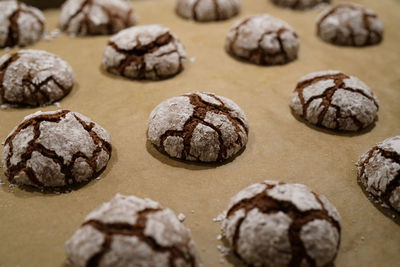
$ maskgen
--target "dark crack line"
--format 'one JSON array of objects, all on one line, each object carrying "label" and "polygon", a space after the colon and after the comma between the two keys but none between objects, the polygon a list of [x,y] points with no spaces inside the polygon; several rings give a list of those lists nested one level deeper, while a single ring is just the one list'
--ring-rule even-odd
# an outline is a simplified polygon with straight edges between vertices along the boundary
[{"label": "dark crack line", "polygon": [[[238,118],[234,117],[229,113],[232,111],[226,108],[222,100],[210,94],[206,94],[221,103],[221,105],[212,104],[203,100],[197,95],[193,94],[186,96],[190,98],[191,103],[194,107],[194,111],[191,117],[186,121],[182,130],[169,130],[160,136],[160,148],[162,152],[166,153],[164,145],[165,140],[170,136],[178,136],[184,139],[184,148],[181,154],[181,159],[186,159],[190,156],[192,156],[190,152],[191,148],[191,141],[194,131],[199,123],[209,127],[214,130],[217,134],[219,142],[219,149],[217,161],[221,161],[227,158],[227,151],[236,145],[243,145],[241,134],[242,130],[239,126],[240,124],[248,135],[248,129],[242,121]],[[231,122],[235,129],[237,136],[237,140],[227,146],[224,144],[222,132],[217,126],[205,121],[205,118],[208,112],[212,112],[216,114],[223,114]]]},{"label": "dark crack line", "polygon": [[[88,6],[92,5],[92,0],[85,0],[74,14],[70,16],[63,28],[64,31],[68,29],[72,20],[78,16],[78,15],[82,13],[86,6]],[[81,31],[81,22],[79,28],[78,33],[82,32]]]},{"label": "dark crack line", "polygon": [[[89,180],[98,175],[97,168],[96,160],[103,149],[110,157],[111,151],[111,144],[100,138],[97,135],[92,129],[95,124],[92,122],[90,126],[87,125],[76,116],[74,116],[81,124],[84,129],[88,132],[96,146],[95,150],[92,153],[91,158],[79,151],[72,156],[70,162],[67,164],[64,163],[64,158],[58,155],[55,151],[48,149],[36,141],[40,136],[40,125],[42,121],[53,122],[58,122],[70,111],[64,110],[59,113],[51,115],[40,115],[25,122],[4,142],[10,146],[9,155],[8,153],[6,162],[7,168],[7,176],[13,181],[14,177],[23,171],[26,173],[32,183],[40,187],[44,187],[46,186],[37,179],[32,169],[27,167],[27,161],[31,159],[33,152],[37,152],[49,159],[53,160],[56,164],[60,166],[60,171],[64,176],[64,181],[65,185],[75,184],[77,182],[72,172],[73,166],[78,158],[83,158],[92,170],[92,175],[86,179]],[[13,140],[18,133],[30,126],[34,126],[34,138],[28,143],[28,147],[25,153],[21,155],[21,161],[16,165],[12,165],[10,160],[13,154]]]},{"label": "dark crack line", "polygon": [[[323,75],[306,80],[299,83],[298,84],[295,90],[298,94],[302,107],[303,113],[302,117],[308,118],[308,114],[307,114],[309,106],[314,100],[323,98],[321,104],[319,105],[324,107],[322,111],[319,113],[317,125],[321,125],[327,112],[330,107],[334,107],[337,111],[335,121],[336,119],[336,128],[340,127],[339,126],[338,118],[342,118],[341,111],[340,107],[331,103],[333,96],[337,90],[341,89],[347,91],[360,94],[366,98],[374,103],[377,108],[380,108],[373,96],[368,95],[360,89],[356,88],[345,87],[344,80],[350,78],[350,77],[342,73],[338,73],[334,74]],[[324,81],[327,80],[333,80],[335,85],[326,89],[322,94],[310,97],[306,102],[303,95],[303,91],[307,88],[320,81]],[[349,116],[353,121],[356,126],[360,129],[365,126],[354,116]]]},{"label": "dark crack line", "polygon": [[[134,236],[136,237],[150,247],[153,251],[161,253],[169,252],[169,266],[176,267],[175,261],[178,259],[182,259],[185,263],[189,263],[189,265],[195,267],[195,260],[189,249],[188,244],[180,244],[172,246],[164,246],[160,244],[152,237],[145,234],[145,230],[147,222],[147,215],[153,213],[161,211],[161,209],[149,209],[141,210],[138,214],[138,217],[134,225],[127,223],[106,223],[96,220],[90,220],[84,223],[81,227],[89,225],[103,234],[105,238],[100,251],[91,256],[86,265],[88,267],[96,267],[100,265],[101,260],[109,250],[110,250],[114,235],[130,236]],[[183,245],[183,249],[178,246]]]},{"label": "dark crack line", "polygon": [[234,36],[229,45],[229,49],[232,54],[234,51],[234,46],[236,43],[239,36],[239,32],[241,27],[248,23],[251,19],[252,18],[248,18],[244,20],[240,23],[240,24],[236,26],[233,30],[235,32]]},{"label": "dark crack line", "polygon": [[[304,225],[316,219],[324,220],[330,223],[333,227],[337,229],[339,236],[341,231],[340,224],[334,218],[330,216],[324,205],[321,205],[322,210],[315,210],[301,211],[291,202],[287,201],[277,200],[267,195],[268,191],[276,186],[267,184],[267,188],[262,192],[248,199],[244,199],[232,206],[227,213],[226,218],[228,218],[238,211],[244,209],[245,214],[242,219],[239,220],[236,226],[232,242],[236,255],[237,252],[238,241],[240,237],[240,227],[250,211],[256,208],[260,212],[264,214],[275,214],[279,212],[283,212],[293,220],[288,231],[292,257],[289,266],[293,267],[297,267],[301,265],[303,258],[307,261],[310,266],[316,266],[315,260],[308,255],[300,235],[301,230]],[[314,194],[317,201],[321,204],[322,202],[316,194]],[[331,261],[333,261],[335,257],[333,257]]]},{"label": "dark crack line", "polygon": [[1,104],[4,100],[5,102],[5,91],[3,83],[5,74],[9,66],[14,62],[18,60],[19,56],[19,54],[17,53],[13,53],[8,60],[7,60],[1,65],[0,66],[0,102]]},{"label": "dark crack line", "polygon": [[[178,49],[176,43],[176,39],[168,32],[167,32],[157,37],[153,42],[146,45],[143,45],[140,43],[139,36],[136,37],[137,46],[132,49],[128,50],[119,48],[117,44],[111,41],[107,44],[110,46],[117,52],[126,56],[120,63],[118,67],[112,67],[109,69],[115,69],[119,73],[125,77],[125,69],[133,63],[135,63],[138,78],[141,79],[145,78],[147,72],[148,73],[154,71],[157,77],[162,78],[157,73],[154,68],[150,70],[147,70],[145,58],[145,55],[156,52],[162,47],[167,45],[171,43],[174,44],[175,49],[157,56],[155,57],[160,57],[174,52],[178,53]],[[182,68],[182,58],[179,54],[180,71]]]}]

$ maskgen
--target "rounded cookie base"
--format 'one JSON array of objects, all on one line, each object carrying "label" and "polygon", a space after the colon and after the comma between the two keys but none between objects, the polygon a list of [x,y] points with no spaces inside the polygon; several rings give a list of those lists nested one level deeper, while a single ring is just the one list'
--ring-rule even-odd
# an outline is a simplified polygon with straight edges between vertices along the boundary
[{"label": "rounded cookie base", "polygon": [[190,19],[201,22],[217,21],[221,20],[225,20],[237,15],[240,11],[241,7],[241,0],[178,0],[176,6],[176,13],[183,18]]}]

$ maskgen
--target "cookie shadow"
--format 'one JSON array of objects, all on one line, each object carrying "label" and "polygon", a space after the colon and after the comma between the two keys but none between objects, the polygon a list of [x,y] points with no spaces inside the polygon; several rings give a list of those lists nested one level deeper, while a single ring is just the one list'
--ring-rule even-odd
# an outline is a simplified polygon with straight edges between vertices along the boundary
[{"label": "cookie shadow", "polygon": [[146,149],[151,156],[159,161],[164,164],[166,164],[172,167],[182,168],[190,170],[200,170],[215,169],[219,167],[230,163],[236,159],[236,157],[240,156],[243,152],[247,146],[244,147],[237,153],[232,157],[222,162],[213,163],[197,162],[185,160],[174,158],[172,158],[164,152],[158,150],[148,139],[146,142]]},{"label": "cookie shadow", "polygon": [[283,68],[288,65],[298,60],[299,59],[298,56],[294,59],[287,62],[275,64],[258,64],[250,61],[244,58],[240,57],[237,56],[232,53],[227,51],[225,47],[223,48],[226,54],[230,57],[230,58],[243,64],[246,64],[250,66],[253,66],[261,68]]},{"label": "cookie shadow", "polygon": [[378,198],[371,194],[372,193],[367,192],[364,186],[359,178],[357,178],[357,182],[362,191],[366,197],[383,215],[387,217],[395,223],[399,225],[400,225],[400,214],[395,211],[385,204]]},{"label": "cookie shadow", "polygon": [[171,76],[164,78],[156,80],[144,79],[135,79],[124,76],[111,73],[107,71],[103,64],[100,65],[99,68],[100,73],[108,78],[113,79],[135,83],[149,84],[152,83],[162,83],[163,81],[167,81],[174,78],[175,77],[182,73],[188,66],[188,65],[189,64],[185,63],[183,68],[177,73]]},{"label": "cookie shadow", "polygon": [[317,126],[307,121],[303,118],[294,113],[295,112],[291,109],[290,108],[291,113],[296,120],[304,124],[308,127],[314,130],[327,134],[339,136],[350,137],[360,136],[370,132],[371,130],[375,128],[376,123],[379,119],[377,115],[376,120],[370,125],[369,126],[358,131],[350,131],[336,130],[325,128],[321,126]]},{"label": "cookie shadow", "polygon": [[[2,191],[9,193],[13,193],[17,197],[23,198],[39,196],[50,196],[57,196],[63,194],[67,194],[80,189],[84,187],[89,188],[95,185],[107,176],[111,171],[114,165],[118,160],[118,155],[117,150],[113,147],[110,159],[107,165],[102,169],[94,175],[87,181],[77,184],[64,186],[60,187],[46,187],[40,188],[32,186],[26,185],[19,185],[9,181],[5,176],[1,177],[4,183],[1,187]],[[16,187],[20,190],[15,190]],[[27,193],[31,193],[28,196]]]}]

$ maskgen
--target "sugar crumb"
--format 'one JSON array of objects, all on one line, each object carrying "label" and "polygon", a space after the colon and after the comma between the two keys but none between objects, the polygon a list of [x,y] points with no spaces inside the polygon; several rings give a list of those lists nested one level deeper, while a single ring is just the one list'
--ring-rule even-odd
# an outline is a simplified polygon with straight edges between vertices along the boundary
[{"label": "sugar crumb", "polygon": [[179,213],[178,216],[177,215],[179,221],[182,222],[184,221],[186,217],[183,213]]}]

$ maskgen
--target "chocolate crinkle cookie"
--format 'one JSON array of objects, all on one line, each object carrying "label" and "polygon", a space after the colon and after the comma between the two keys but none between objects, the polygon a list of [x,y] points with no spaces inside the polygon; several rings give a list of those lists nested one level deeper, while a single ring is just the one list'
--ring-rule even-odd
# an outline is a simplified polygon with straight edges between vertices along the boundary
[{"label": "chocolate crinkle cookie", "polygon": [[302,184],[288,184],[272,181],[266,181],[248,186],[232,198],[222,224],[222,231],[233,251],[240,259],[251,266],[272,266],[276,267],[291,266],[325,266],[333,262],[339,249],[341,228],[340,223],[341,218],[337,210],[324,196],[316,194]]},{"label": "chocolate crinkle cookie", "polygon": [[325,127],[330,129],[348,131],[357,131],[372,125],[376,119],[379,106],[378,100],[369,87],[356,77],[347,75],[342,72],[333,70],[325,71],[311,73],[301,78],[291,97],[290,106],[294,114],[303,118],[312,124]]},{"label": "chocolate crinkle cookie", "polygon": [[198,21],[211,21],[224,20],[232,17],[238,14],[240,10],[241,6],[241,0],[177,0],[176,11],[179,15],[183,17],[188,19],[192,19]]},{"label": "chocolate crinkle cookie", "polygon": [[247,118],[244,112],[230,99],[209,93],[193,92],[180,96],[169,98],[158,105],[151,113],[149,118],[148,137],[151,143],[155,145],[158,149],[172,157],[185,160],[204,162],[220,162],[232,157],[240,151],[247,144],[249,127]]},{"label": "chocolate crinkle cookie", "polygon": [[323,40],[337,45],[350,46],[363,46],[372,45],[380,43],[383,37],[384,26],[373,11],[356,4],[350,3],[346,3],[337,5],[326,10],[321,14],[317,20],[317,35]]},{"label": "chocolate crinkle cookie", "polygon": [[109,41],[105,49],[103,56],[103,64],[107,71],[119,75],[134,79],[141,79],[158,80],[167,78],[175,75],[183,69],[183,65],[186,55],[184,48],[178,38],[167,28],[160,25],[147,25],[143,26],[137,26],[126,29],[113,36]]},{"label": "chocolate crinkle cookie", "polygon": [[125,28],[132,26],[136,24],[136,17],[131,6],[131,3],[125,0],[67,0],[62,6],[60,18],[60,26],[63,31],[71,35],[104,35],[116,33]]},{"label": "chocolate crinkle cookie", "polygon": [[299,48],[299,39],[297,34],[293,28],[288,24],[281,20],[266,14],[262,14],[242,19],[235,23],[233,27],[228,34],[226,39],[225,46],[228,53],[239,58],[261,65],[267,65],[284,64],[296,59]]},{"label": "chocolate crinkle cookie", "polygon": [[368,193],[370,193],[375,197],[398,212],[400,212],[400,136],[396,136],[387,139],[373,147],[364,154],[361,157],[357,164],[358,170],[358,176],[362,185]]},{"label": "chocolate crinkle cookie", "polygon": [[105,167],[111,155],[111,141],[109,133],[99,125],[88,118],[78,113],[64,110],[44,112],[37,112],[28,116],[16,127],[12,131],[5,140],[2,156],[3,162],[3,169],[10,182],[22,185],[27,185],[42,188],[53,188],[79,184],[97,176]]},{"label": "chocolate crinkle cookie", "polygon": [[42,38],[45,28],[45,19],[42,13],[39,9],[27,5],[13,0],[8,1],[0,1],[0,48],[6,47],[25,46],[32,44]]},{"label": "chocolate crinkle cookie", "polygon": [[285,7],[293,9],[308,9],[320,6],[320,5],[327,4],[331,2],[331,0],[271,0],[273,3],[279,6]]},{"label": "chocolate crinkle cookie", "polygon": [[117,194],[111,201],[104,203],[88,215],[82,225],[66,243],[66,248],[68,265],[72,267],[98,266],[105,267],[147,266],[158,267],[196,267],[201,266],[197,252],[189,230],[178,220],[173,211],[167,208],[161,208],[159,204],[152,200]]},{"label": "chocolate crinkle cookie", "polygon": [[39,50],[20,50],[20,51],[3,55],[0,59],[0,104],[6,104],[18,106],[31,106],[31,107],[50,104],[61,99],[70,92],[74,84],[74,74],[72,69],[68,63],[59,57],[45,51]]}]

